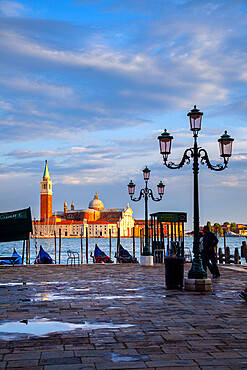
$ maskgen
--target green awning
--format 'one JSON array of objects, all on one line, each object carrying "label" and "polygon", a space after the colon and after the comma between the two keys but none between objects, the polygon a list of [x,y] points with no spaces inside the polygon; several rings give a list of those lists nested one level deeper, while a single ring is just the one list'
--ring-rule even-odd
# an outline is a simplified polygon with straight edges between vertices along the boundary
[{"label": "green awning", "polygon": [[30,206],[29,208],[5,213],[0,213],[0,242],[7,242],[21,240],[29,240],[29,233],[32,232],[32,224],[31,211]]},{"label": "green awning", "polygon": [[159,212],[151,214],[151,216],[156,216],[158,222],[187,222],[187,213],[181,212]]}]

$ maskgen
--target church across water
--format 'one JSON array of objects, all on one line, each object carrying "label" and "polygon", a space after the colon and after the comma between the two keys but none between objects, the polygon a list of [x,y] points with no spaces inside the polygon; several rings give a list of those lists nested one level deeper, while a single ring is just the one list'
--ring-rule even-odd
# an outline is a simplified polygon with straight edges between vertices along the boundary
[{"label": "church across water", "polygon": [[117,237],[118,229],[120,229],[120,237],[129,237],[132,235],[135,222],[132,216],[133,212],[128,203],[126,207],[115,209],[105,209],[103,203],[99,198],[98,194],[95,193],[94,197],[89,203],[87,209],[77,209],[73,200],[69,211],[66,199],[64,203],[63,211],[52,211],[52,198],[53,194],[52,187],[52,183],[49,172],[47,161],[45,161],[45,167],[43,176],[41,181],[40,202],[40,221],[35,221],[33,230],[36,232],[36,237],[40,238],[45,237],[53,237],[55,231],[57,236],[61,232],[61,237],[85,237],[87,232],[89,237],[109,237],[110,233],[112,237]]}]

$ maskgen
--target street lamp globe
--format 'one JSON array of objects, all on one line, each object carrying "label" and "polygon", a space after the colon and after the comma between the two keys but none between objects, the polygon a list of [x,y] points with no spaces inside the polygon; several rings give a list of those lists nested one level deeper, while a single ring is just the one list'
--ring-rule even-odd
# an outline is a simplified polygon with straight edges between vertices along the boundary
[{"label": "street lamp globe", "polygon": [[164,193],[165,186],[161,180],[157,186],[158,190],[158,194],[161,196],[165,194]]},{"label": "street lamp globe", "polygon": [[168,156],[171,152],[171,145],[173,137],[168,133],[166,129],[165,129],[163,133],[159,136],[158,135],[158,139],[160,144],[160,154],[162,154],[165,162],[167,160]]},{"label": "street lamp globe", "polygon": [[129,184],[128,185],[128,189],[129,195],[133,195],[135,191],[135,185],[132,180],[131,180]]},{"label": "street lamp globe", "polygon": [[194,108],[186,115],[189,117],[190,121],[190,130],[197,133],[197,132],[201,130],[201,121],[203,113],[198,109],[197,110],[196,105],[194,105]]},{"label": "street lamp globe", "polygon": [[228,161],[232,153],[232,144],[234,140],[235,139],[231,138],[229,134],[228,135],[226,130],[225,132],[218,140],[219,144],[220,156],[224,158],[224,160]]},{"label": "street lamp globe", "polygon": [[151,169],[150,171],[147,166],[146,166],[142,172],[143,172],[143,176],[145,181],[149,180],[150,176]]}]

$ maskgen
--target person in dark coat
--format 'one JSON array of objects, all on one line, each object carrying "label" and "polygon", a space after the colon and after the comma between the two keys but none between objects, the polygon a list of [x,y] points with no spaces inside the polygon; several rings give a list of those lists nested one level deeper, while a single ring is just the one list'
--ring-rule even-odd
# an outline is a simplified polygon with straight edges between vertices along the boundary
[{"label": "person in dark coat", "polygon": [[203,244],[202,251],[202,261],[204,270],[207,271],[207,266],[213,277],[214,278],[220,277],[220,273],[217,265],[217,261],[215,253],[215,247],[216,247],[218,243],[218,239],[217,238],[213,233],[209,231],[209,227],[206,225],[203,230],[204,236],[203,235],[202,246]]}]

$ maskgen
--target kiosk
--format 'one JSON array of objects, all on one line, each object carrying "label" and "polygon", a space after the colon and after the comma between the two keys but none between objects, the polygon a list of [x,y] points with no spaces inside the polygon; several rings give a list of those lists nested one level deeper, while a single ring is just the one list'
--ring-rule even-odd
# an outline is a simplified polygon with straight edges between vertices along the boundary
[{"label": "kiosk", "polygon": [[151,217],[151,227],[152,249],[152,253],[154,257],[154,263],[164,263],[164,257],[184,257],[184,223],[187,222],[187,213],[181,212],[158,212],[150,215]]},{"label": "kiosk", "polygon": [[154,263],[165,263],[165,280],[167,289],[182,289],[184,284],[184,224],[187,220],[187,213],[165,212],[159,212],[150,215],[151,217],[152,249],[152,253],[154,257]]}]

